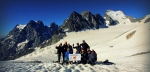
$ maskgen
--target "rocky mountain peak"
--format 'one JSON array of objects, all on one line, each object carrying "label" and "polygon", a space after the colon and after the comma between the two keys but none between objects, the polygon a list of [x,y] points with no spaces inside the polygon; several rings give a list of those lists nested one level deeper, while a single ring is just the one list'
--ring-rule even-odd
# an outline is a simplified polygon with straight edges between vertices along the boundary
[{"label": "rocky mountain peak", "polygon": [[39,45],[45,41],[51,38],[53,33],[54,33],[54,31],[58,29],[58,26],[54,23],[51,24],[51,27],[45,26],[44,25],[42,21],[39,21],[41,20],[34,22],[36,21],[31,20],[26,24],[28,25],[25,25],[17,24],[13,29],[4,39],[0,40],[0,45],[3,45],[1,46],[0,47],[0,60],[5,60],[14,59],[21,56],[29,53],[33,51],[34,50],[30,50],[30,48],[33,48]]},{"label": "rocky mountain peak", "polygon": [[12,29],[6,37],[17,35],[19,33],[26,27],[26,25],[18,24],[13,28],[13,31]]},{"label": "rocky mountain peak", "polygon": [[49,27],[52,34],[53,36],[53,34],[57,29],[58,31],[58,25],[54,22],[52,22]]},{"label": "rocky mountain peak", "polygon": [[89,11],[84,10],[84,12],[83,10],[81,14],[82,16],[87,15],[91,15],[92,13],[88,10]]},{"label": "rocky mountain peak", "polygon": [[31,20],[27,23],[27,24],[25,28],[30,27],[36,28],[37,27],[37,23],[35,21]]},{"label": "rocky mountain peak", "polygon": [[24,27],[27,25],[17,24],[16,27],[17,28],[21,30],[25,28]]},{"label": "rocky mountain peak", "polygon": [[59,26],[54,22],[53,21],[50,25],[50,27],[57,26],[55,25]]},{"label": "rocky mountain peak", "polygon": [[95,14],[95,17],[101,21],[102,21],[102,24],[104,24],[105,19],[99,14]]},{"label": "rocky mountain peak", "polygon": [[93,15],[90,11],[84,11],[80,14],[74,11],[70,14],[70,15],[68,19],[66,19],[60,28],[62,28],[59,30],[62,30],[64,32],[79,31],[89,29],[96,29],[100,28],[100,26],[104,24],[104,20],[103,17],[100,16],[100,14]]},{"label": "rocky mountain peak", "polygon": [[44,26],[43,22],[40,20],[39,21],[38,19],[37,24],[40,24]]},{"label": "rocky mountain peak", "polygon": [[44,29],[45,26],[44,26],[43,22],[39,20],[37,21],[30,20],[25,27],[25,29],[33,29],[37,30],[38,29],[42,29],[40,28]]},{"label": "rocky mountain peak", "polygon": [[93,14],[89,11],[84,11],[80,14],[88,21],[89,25],[90,25],[94,28],[98,29],[100,26],[104,24],[104,21],[103,17],[99,14],[94,14],[96,15]]},{"label": "rocky mountain peak", "polygon": [[37,23],[33,20],[31,20],[27,23],[30,24],[34,24]]},{"label": "rocky mountain peak", "polygon": [[82,18],[82,16],[80,14],[75,11],[73,11],[70,15],[69,19],[73,19],[74,20]]}]

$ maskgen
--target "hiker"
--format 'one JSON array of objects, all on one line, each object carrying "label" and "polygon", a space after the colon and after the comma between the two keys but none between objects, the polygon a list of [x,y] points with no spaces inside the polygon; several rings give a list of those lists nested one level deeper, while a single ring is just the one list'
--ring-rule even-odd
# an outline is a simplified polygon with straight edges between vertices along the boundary
[{"label": "hiker", "polygon": [[64,48],[64,52],[66,52],[68,47],[67,42],[68,41],[65,41],[63,47]]},{"label": "hiker", "polygon": [[87,53],[83,50],[81,50],[81,59],[80,63],[85,64],[87,63],[87,59],[88,57]]},{"label": "hiker", "polygon": [[59,46],[56,46],[58,57],[58,62],[60,65],[60,59],[62,54],[63,46],[62,48],[62,43],[60,43]]},{"label": "hiker", "polygon": [[66,53],[65,54],[65,63],[68,64],[70,63],[69,59],[70,49],[68,48]]},{"label": "hiker", "polygon": [[64,61],[66,51],[67,53],[68,44],[67,46],[67,42],[66,40],[63,46],[62,45],[63,51],[62,49],[63,57],[63,63]]},{"label": "hiker", "polygon": [[74,47],[74,45],[73,43],[73,48],[77,48],[76,49],[76,54],[81,54],[81,45],[80,47],[79,43],[76,44],[78,45]]},{"label": "hiker", "polygon": [[69,50],[70,54],[73,54],[73,50],[72,46],[68,43],[68,47],[70,51]]},{"label": "hiker", "polygon": [[97,60],[97,54],[94,50],[93,48],[92,51],[93,52],[95,57],[94,56],[96,62]]},{"label": "hiker", "polygon": [[96,55],[93,51],[89,50],[87,52],[88,54],[88,58],[87,63],[93,65],[95,65],[95,63],[97,59]]},{"label": "hiker", "polygon": [[84,42],[80,45],[82,46],[82,50],[83,48],[86,53],[88,49],[90,49],[89,45],[84,41],[86,40],[81,41]]}]

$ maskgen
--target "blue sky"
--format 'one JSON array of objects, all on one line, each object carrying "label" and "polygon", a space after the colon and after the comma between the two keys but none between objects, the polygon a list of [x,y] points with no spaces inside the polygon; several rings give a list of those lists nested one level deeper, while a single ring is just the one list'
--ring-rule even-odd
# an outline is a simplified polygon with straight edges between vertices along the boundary
[{"label": "blue sky", "polygon": [[30,21],[28,20],[33,20],[37,21],[38,20],[42,20],[44,24],[48,26],[50,23],[54,22],[59,25],[61,25],[65,19],[67,19],[72,12],[75,11],[79,13],[80,13],[84,10],[88,10],[92,12],[94,14],[98,13],[103,16],[107,9],[115,10],[119,10],[123,11],[126,15],[128,15],[132,16],[136,18],[140,18],[148,14],[150,14],[150,11],[148,11],[148,7],[150,7],[150,5],[148,5],[149,1],[147,0],[1,0],[0,3],[1,12],[0,13],[0,37],[3,36],[7,35],[16,25],[17,24],[26,24]]}]

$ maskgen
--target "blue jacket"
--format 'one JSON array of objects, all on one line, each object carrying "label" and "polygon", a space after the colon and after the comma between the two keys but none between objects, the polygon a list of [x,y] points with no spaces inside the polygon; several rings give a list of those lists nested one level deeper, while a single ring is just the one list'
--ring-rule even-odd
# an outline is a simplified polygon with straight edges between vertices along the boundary
[{"label": "blue jacket", "polygon": [[69,59],[69,54],[71,54],[67,51],[65,54],[65,57],[68,61]]}]

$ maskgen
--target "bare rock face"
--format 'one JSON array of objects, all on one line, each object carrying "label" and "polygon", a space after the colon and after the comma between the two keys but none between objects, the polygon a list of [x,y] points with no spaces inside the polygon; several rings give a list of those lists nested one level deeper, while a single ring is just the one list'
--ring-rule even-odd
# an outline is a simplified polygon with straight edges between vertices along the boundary
[{"label": "bare rock face", "polygon": [[63,32],[70,32],[75,31],[76,32],[88,29],[99,29],[100,26],[104,24],[104,19],[98,14],[94,15],[90,12],[88,11],[84,11],[80,14],[74,11],[73,11],[69,17],[70,18],[66,19],[60,28],[61,28]]},{"label": "bare rock face", "polygon": [[26,54],[30,53],[35,50],[33,48],[39,45],[45,41],[46,40],[50,39],[55,31],[56,30],[58,29],[58,25],[57,25],[54,23],[52,23],[50,27],[46,26],[44,26],[43,22],[39,20],[39,21],[36,22],[32,20],[30,20],[27,25],[19,25],[19,24],[15,26],[13,30],[9,32],[9,34],[4,38],[0,40],[0,60],[5,60],[14,59]]},{"label": "bare rock face", "polygon": [[109,16],[105,13],[104,16],[104,18],[106,22],[107,26],[117,25],[115,24],[119,23],[115,20],[114,20]]},{"label": "bare rock face", "polygon": [[103,25],[105,20],[104,20],[100,14],[96,14],[94,15],[89,11],[83,11],[81,14],[88,22],[91,26],[93,28],[99,29],[99,26]]}]

